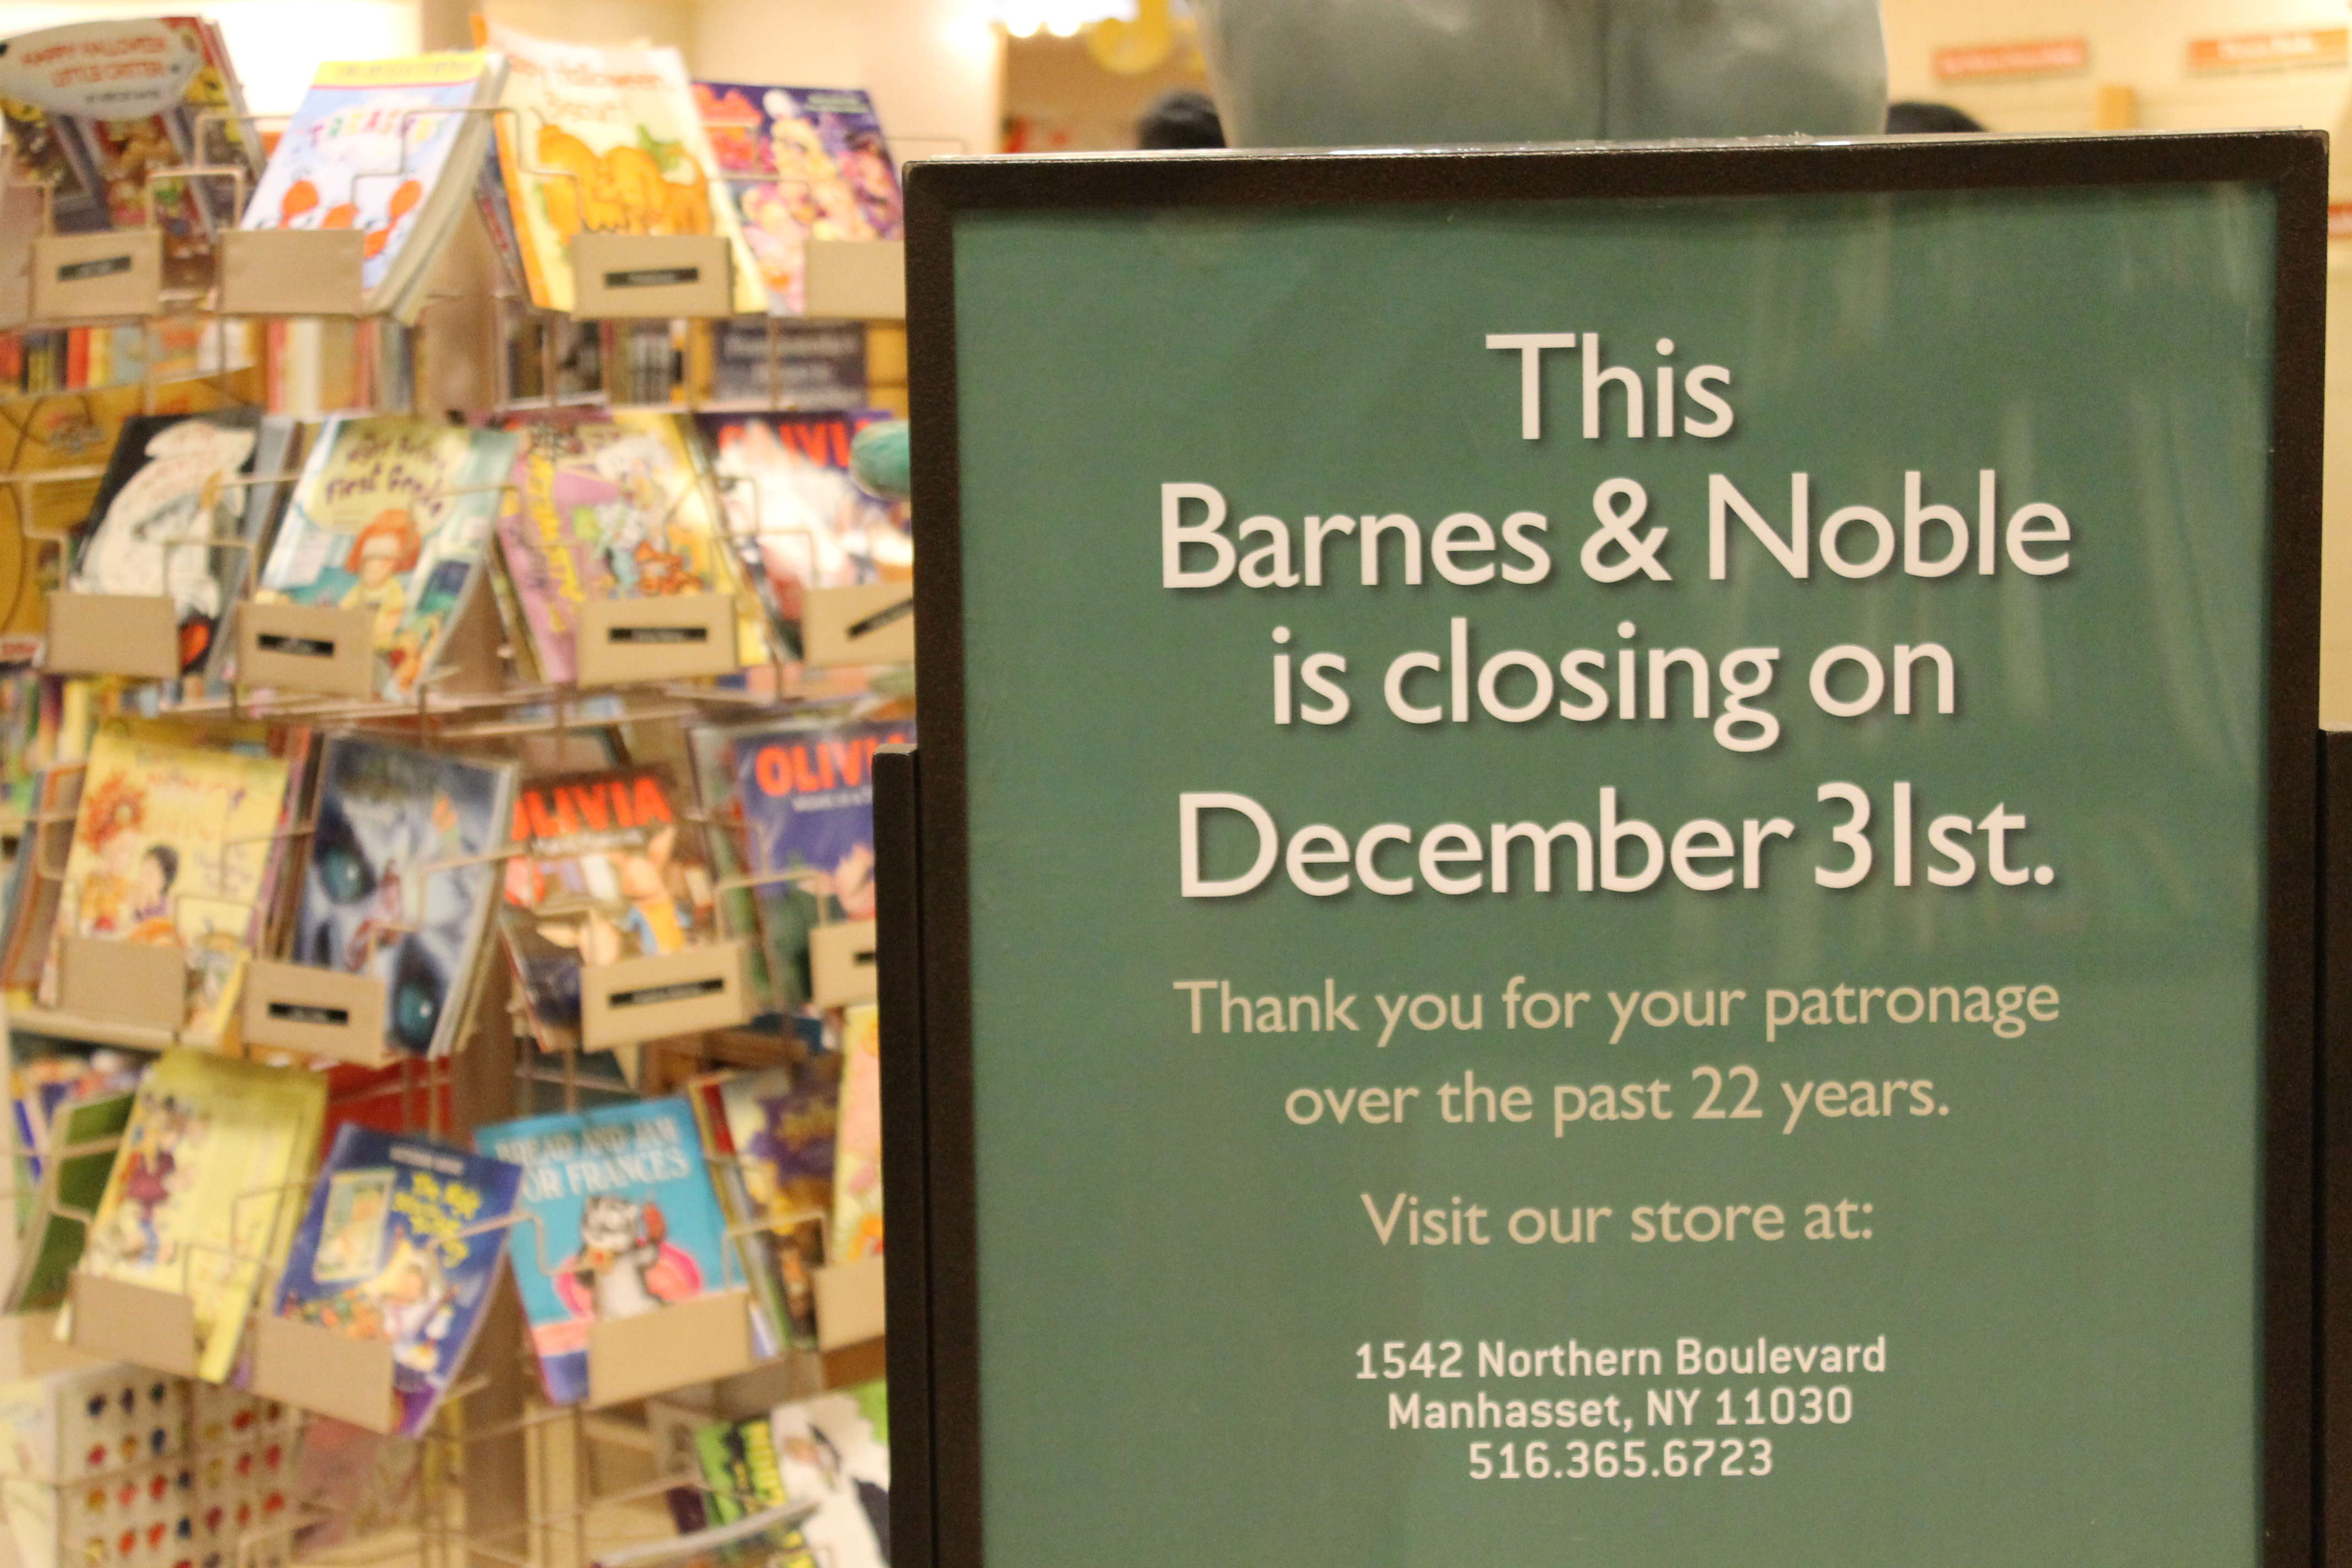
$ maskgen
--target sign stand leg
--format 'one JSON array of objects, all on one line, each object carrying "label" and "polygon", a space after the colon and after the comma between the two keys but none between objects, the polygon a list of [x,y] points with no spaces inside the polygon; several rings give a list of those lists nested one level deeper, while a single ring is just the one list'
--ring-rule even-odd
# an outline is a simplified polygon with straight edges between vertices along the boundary
[{"label": "sign stand leg", "polygon": [[936,1555],[932,1511],[932,1375],[929,1326],[930,1274],[927,1220],[928,1142],[921,903],[919,763],[917,748],[894,746],[879,750],[873,763],[877,898],[877,919],[885,1192],[888,1194],[886,1302],[891,1447],[890,1558],[894,1568],[932,1568]]}]

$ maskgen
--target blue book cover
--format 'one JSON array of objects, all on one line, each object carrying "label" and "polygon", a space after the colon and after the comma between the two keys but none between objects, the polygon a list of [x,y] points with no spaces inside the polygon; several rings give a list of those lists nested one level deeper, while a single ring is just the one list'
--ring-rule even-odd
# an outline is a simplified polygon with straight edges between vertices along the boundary
[{"label": "blue book cover", "polygon": [[275,1314],[358,1337],[393,1342],[395,1431],[404,1436],[420,1433],[457,1373],[487,1306],[510,1226],[499,1223],[513,1213],[524,1173],[517,1165],[435,1142],[348,1124],[340,1130],[312,1194],[278,1292]]},{"label": "blue book cover", "polygon": [[873,919],[875,907],[872,759],[879,746],[914,742],[915,722],[908,719],[742,731],[731,738],[735,789],[751,871],[762,876],[791,873],[792,879],[761,885],[758,905],[770,972],[784,1010],[806,1006],[810,994],[808,932],[817,923]]},{"label": "blue book cover", "polygon": [[539,1235],[520,1237],[515,1256],[515,1271],[548,1398],[556,1405],[579,1403],[588,1396],[588,1337],[593,1321],[648,1313],[724,1288],[723,1221],[692,1110],[682,1096],[499,1123],[478,1130],[477,1142],[487,1153],[524,1167],[520,1207],[535,1218]]}]

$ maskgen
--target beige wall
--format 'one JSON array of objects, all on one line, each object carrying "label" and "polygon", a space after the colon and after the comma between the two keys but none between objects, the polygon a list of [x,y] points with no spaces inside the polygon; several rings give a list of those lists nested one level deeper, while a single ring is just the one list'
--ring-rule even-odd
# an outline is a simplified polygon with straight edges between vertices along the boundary
[{"label": "beige wall", "polygon": [[691,36],[686,46],[689,66],[699,78],[796,85],[862,85],[873,94],[886,131],[902,155],[995,152],[1000,130],[1001,43],[979,0],[698,0],[691,9]]}]

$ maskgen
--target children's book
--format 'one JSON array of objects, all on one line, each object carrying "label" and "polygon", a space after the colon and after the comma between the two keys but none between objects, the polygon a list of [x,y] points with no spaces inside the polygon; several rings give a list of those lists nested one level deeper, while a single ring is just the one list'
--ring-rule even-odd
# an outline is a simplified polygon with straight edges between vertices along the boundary
[{"label": "children's book", "polygon": [[845,1008],[841,1037],[841,1092],[834,1178],[833,1261],[845,1264],[883,1253],[884,1242],[878,1006],[868,1002]]},{"label": "children's book", "polygon": [[58,898],[58,910],[37,991],[44,1006],[58,1005],[65,933],[177,947],[187,966],[187,1003],[180,1036],[185,1044],[216,1040],[232,1014],[254,930],[287,785],[287,763],[228,744],[205,745],[205,735],[173,736],[157,724],[111,721],[93,740]]},{"label": "children's book", "polygon": [[873,919],[875,906],[871,761],[878,746],[913,742],[916,724],[910,720],[795,725],[737,731],[730,743],[735,785],[751,869],[757,874],[793,873],[793,879],[762,885],[757,900],[772,977],[782,1006],[805,1006],[810,994],[808,933],[817,923]]},{"label": "children's book", "polygon": [[870,98],[860,89],[776,87],[719,82],[695,82],[693,94],[747,243],[757,260],[772,314],[798,315],[804,310],[805,248],[808,239],[896,239],[903,234],[901,193],[897,171]]},{"label": "children's book", "polygon": [[72,178],[60,184],[54,222],[62,233],[156,227],[163,234],[163,282],[170,288],[199,287],[209,280],[215,237],[236,220],[230,181],[149,175],[197,164],[242,167],[250,179],[261,167],[245,127],[243,95],[215,25],[193,16],[79,22],[17,35],[0,47],[0,101],[7,101],[12,142],[31,132],[31,160],[41,172],[69,171]]},{"label": "children's book", "polygon": [[725,1289],[722,1216],[707,1171],[691,1111],[683,1098],[674,1097],[565,1114],[526,1119],[482,1128],[476,1143],[490,1155],[525,1167],[520,1206],[541,1227],[537,1239],[518,1244],[515,1271],[547,1395],[556,1405],[578,1404],[588,1396],[588,1340],[592,1322],[654,1312]]},{"label": "children's book", "polygon": [[728,1152],[740,1181],[745,1220],[765,1222],[754,1256],[778,1283],[783,1340],[804,1349],[816,1343],[814,1270],[827,1260],[824,1237],[834,1208],[834,1173],[840,1098],[841,1057],[833,1053],[805,1057],[792,1065],[720,1078],[714,1087]]},{"label": "children's book", "polygon": [[879,1380],[777,1406],[771,1415],[775,1452],[785,1495],[795,1504],[816,1503],[816,1510],[802,1525],[810,1547],[832,1568],[887,1568],[889,1559],[888,1491],[889,1477],[887,1385]]},{"label": "children's book", "polygon": [[[735,795],[729,729],[706,725],[688,729],[684,738],[705,820],[713,829],[705,837],[715,887],[744,875],[741,816]],[[757,902],[751,888],[736,886],[717,892],[720,930],[725,935],[755,939],[760,930]],[[750,940],[746,948],[746,979],[755,1011],[765,1016],[779,1008],[762,941]]]},{"label": "children's book", "polygon": [[131,416],[122,423],[68,584],[75,593],[172,597],[179,624],[181,672],[201,674],[220,653],[222,618],[241,592],[251,554],[268,523],[278,487],[235,482],[282,468],[297,432],[295,423],[239,409],[185,416]]},{"label": "children's book", "polygon": [[517,801],[513,841],[527,847],[507,863],[500,925],[535,1037],[545,1049],[571,1049],[579,1043],[583,970],[631,957],[673,952],[713,941],[716,904],[699,824],[682,819],[682,802],[666,769],[643,766],[525,781]]},{"label": "children's book", "polygon": [[715,414],[699,416],[724,500],[728,531],[783,645],[797,651],[804,591],[884,582],[912,583],[912,542],[906,509],[863,489],[851,474],[851,442],[860,429],[890,416],[882,410],[856,413]]},{"label": "children's book", "polygon": [[[541,674],[551,682],[577,679],[576,637],[581,607],[585,602],[737,590],[738,580],[688,426],[680,416],[622,410],[608,416],[532,423],[513,469],[513,488],[501,501],[496,522],[502,555]],[[749,665],[763,658],[761,636],[754,615],[739,617],[739,658]]]},{"label": "children's book", "polygon": [[385,1047],[410,1057],[442,1057],[453,1051],[499,886],[499,868],[491,857],[511,819],[515,766],[400,747],[357,736],[335,735],[321,748],[320,790],[290,956],[295,963],[378,977],[386,984]]},{"label": "children's book", "polygon": [[388,416],[334,419],[313,447],[260,576],[257,599],[371,611],[382,696],[406,699],[438,659],[444,639],[475,584],[500,490],[514,465],[517,439],[508,432],[465,428]]},{"label": "children's book", "polygon": [[131,1113],[133,1094],[127,1086],[70,1099],[55,1107],[48,1121],[47,1147],[53,1152],[38,1173],[39,1187],[33,1213],[19,1240],[16,1276],[9,1286],[5,1310],[11,1313],[55,1308],[64,1304],[69,1275],[82,1255],[86,1241],[86,1225],[79,1215],[91,1213],[102,1196],[118,1152],[114,1146]]},{"label": "children's book", "polygon": [[507,56],[510,69],[500,101],[516,113],[497,117],[498,157],[532,304],[567,313],[576,302],[569,245],[582,232],[639,235],[718,235],[732,251],[734,310],[756,314],[765,304],[756,262],[743,240],[734,207],[712,191],[716,165],[677,49],[639,46],[603,47],[549,41],[477,16],[476,41]]},{"label": "children's book", "polygon": [[85,769],[76,763],[46,767],[36,780],[33,803],[11,870],[5,936],[0,936],[0,984],[12,991],[28,991],[37,986],[48,956],[62,884],[56,871],[65,865],[72,844]]},{"label": "children's book", "polygon": [[283,1260],[299,1207],[282,1191],[309,1172],[316,1159],[326,1096],[324,1078],[300,1069],[270,1068],[196,1050],[164,1052],[142,1083],[78,1271],[192,1297],[198,1341],[198,1377],[217,1384],[229,1374],[247,1310],[260,1281]]},{"label": "children's book", "polygon": [[501,1223],[512,1213],[523,1172],[517,1166],[423,1140],[347,1124],[337,1134],[292,1245],[273,1307],[275,1314],[362,1339],[390,1340],[394,1348],[393,1411],[396,1433],[411,1436],[423,1431],[460,1369],[489,1300],[509,1228]]},{"label": "children's book", "polygon": [[367,309],[413,322],[430,261],[469,205],[490,132],[488,114],[457,112],[493,105],[504,82],[505,62],[496,54],[455,51],[415,57],[323,63],[278,142],[242,218],[245,229],[357,230],[362,237],[362,282]]}]

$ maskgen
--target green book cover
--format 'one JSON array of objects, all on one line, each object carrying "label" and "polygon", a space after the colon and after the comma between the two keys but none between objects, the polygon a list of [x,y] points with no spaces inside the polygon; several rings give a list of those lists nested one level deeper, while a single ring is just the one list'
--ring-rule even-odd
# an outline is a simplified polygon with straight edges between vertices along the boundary
[{"label": "green book cover", "polygon": [[106,1146],[47,1162],[37,1205],[28,1227],[5,1308],[11,1312],[54,1308],[64,1304],[68,1276],[82,1254],[86,1230],[84,1220],[73,1215],[89,1214],[103,1194],[114,1163],[117,1141],[127,1122],[134,1096],[128,1091],[103,1095],[70,1103],[56,1117],[57,1147],[73,1149],[100,1143]]},{"label": "green book cover", "polygon": [[698,1429],[695,1435],[696,1451],[709,1491],[709,1515],[714,1524],[730,1524],[747,1514],[743,1500],[752,1494],[738,1426],[724,1421]]}]

